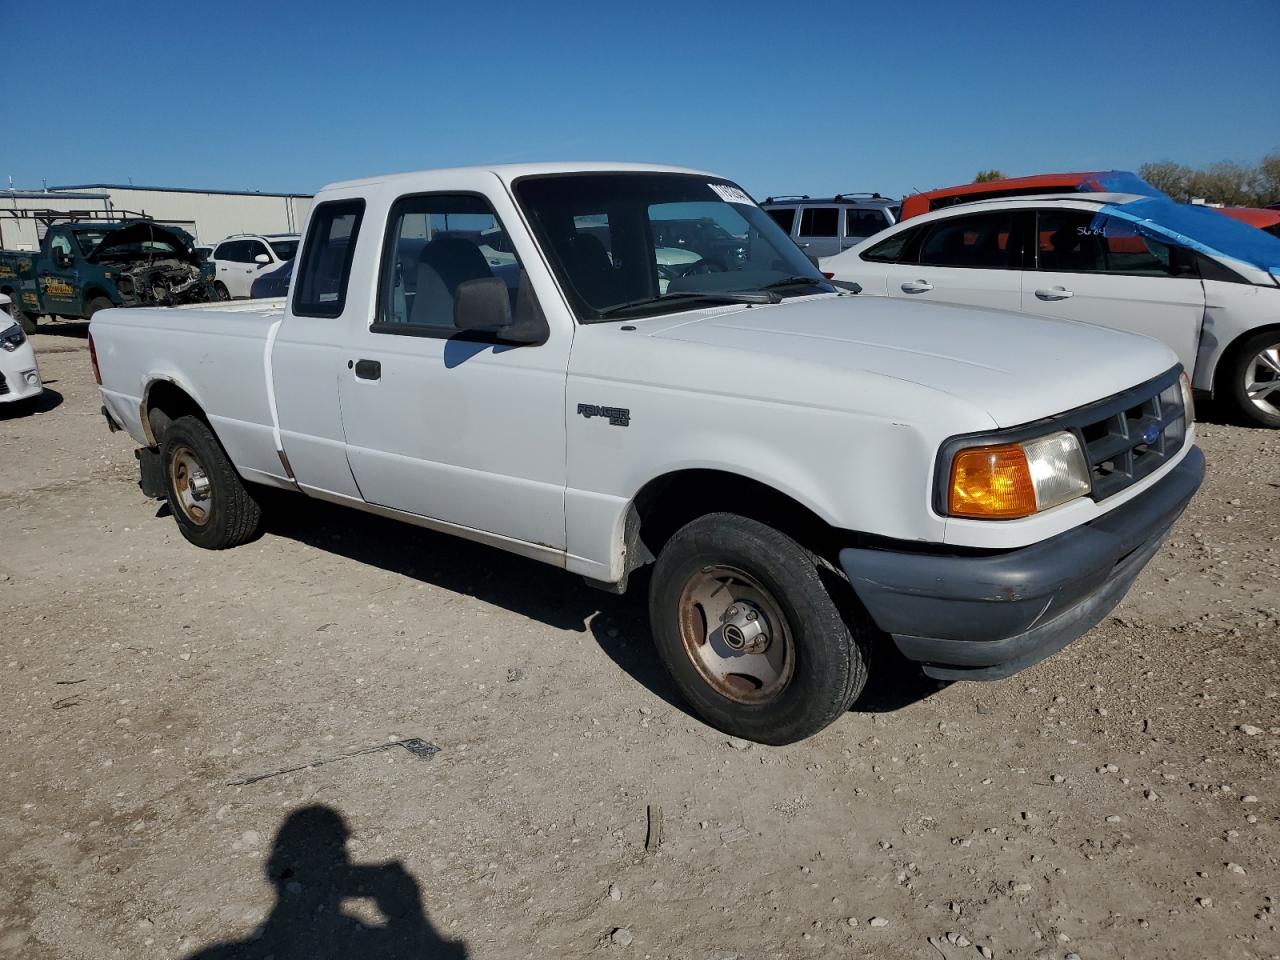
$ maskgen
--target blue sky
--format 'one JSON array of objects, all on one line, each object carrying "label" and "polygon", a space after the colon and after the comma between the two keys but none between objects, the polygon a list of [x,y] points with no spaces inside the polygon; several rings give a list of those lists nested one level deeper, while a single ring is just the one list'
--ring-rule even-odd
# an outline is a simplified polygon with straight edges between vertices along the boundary
[{"label": "blue sky", "polygon": [[103,182],[310,192],[329,181],[392,171],[464,164],[551,159],[604,159],[667,162],[711,169],[736,180],[755,194],[873,189],[891,195],[969,180],[978,169],[995,166],[1012,175],[1068,169],[1131,168],[1154,158],[1201,164],[1227,158],[1251,162],[1280,149],[1280,0],[1123,0],[1046,3],[1028,0],[783,3],[617,2],[335,2],[129,2],[0,0],[0,88],[9,91],[0,156],[0,186]]}]

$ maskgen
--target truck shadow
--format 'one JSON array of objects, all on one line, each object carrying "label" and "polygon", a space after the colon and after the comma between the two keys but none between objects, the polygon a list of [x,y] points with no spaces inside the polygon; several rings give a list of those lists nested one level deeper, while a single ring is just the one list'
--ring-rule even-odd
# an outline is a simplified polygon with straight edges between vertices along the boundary
[{"label": "truck shadow", "polygon": [[51,320],[47,317],[42,317],[36,329],[36,335],[57,336],[78,339],[87,339],[89,328],[89,321]]},{"label": "truck shadow", "polygon": [[[397,861],[372,864],[352,864],[345,847],[351,832],[342,816],[330,806],[316,805],[293,810],[280,826],[263,870],[275,891],[275,902],[267,918],[244,939],[214,943],[188,956],[186,960],[360,960],[465,960],[469,953],[463,943],[444,939],[428,920],[417,880]],[[369,922],[343,909],[344,905],[363,901],[375,908],[382,922]]]},{"label": "truck shadow", "polygon": [[[266,531],[392,573],[471,597],[562,630],[589,633],[614,664],[669,705],[702,722],[692,714],[656,654],[649,630],[647,604],[649,569],[633,574],[627,594],[616,595],[587,586],[579,576],[495,548],[327,503],[272,491],[265,509]],[[857,712],[892,712],[909,706],[940,690],[938,682],[927,678],[886,640],[871,651],[875,680],[852,707]]]}]

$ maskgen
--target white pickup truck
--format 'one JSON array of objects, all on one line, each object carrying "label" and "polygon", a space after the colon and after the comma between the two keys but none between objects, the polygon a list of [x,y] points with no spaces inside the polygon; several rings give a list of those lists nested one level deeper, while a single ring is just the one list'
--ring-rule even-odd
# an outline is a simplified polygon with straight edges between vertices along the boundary
[{"label": "white pickup truck", "polygon": [[[1187,380],[1169,348],[1153,340],[1067,321],[1035,320],[985,310],[864,298],[833,286],[740,187],[711,173],[628,164],[541,164],[422,172],[335,184],[316,196],[287,299],[211,306],[104,310],[92,318],[91,347],[108,423],[138,441],[143,490],[168,500],[181,531],[193,544],[216,550],[249,541],[261,526],[261,486],[283,488],[480,541],[558,566],[620,592],[637,569],[651,565],[649,604],[656,650],[694,710],[719,729],[764,743],[789,743],[814,733],[845,712],[866,682],[873,649],[888,641],[937,679],[998,679],[1036,662],[1085,632],[1118,603],[1197,489],[1203,475]],[[681,257],[671,256],[669,236],[695,237]]]}]

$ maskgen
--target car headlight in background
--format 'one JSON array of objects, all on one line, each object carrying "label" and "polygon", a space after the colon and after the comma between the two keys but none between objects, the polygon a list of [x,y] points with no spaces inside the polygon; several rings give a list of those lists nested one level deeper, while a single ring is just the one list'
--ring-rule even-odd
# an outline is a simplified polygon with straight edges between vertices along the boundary
[{"label": "car headlight in background", "polygon": [[959,450],[952,459],[947,511],[953,516],[990,519],[1012,519],[1024,517],[1054,507],[1088,493],[1091,487],[1088,465],[1075,435],[1064,430],[1023,442],[973,447]]},{"label": "car headlight in background", "polygon": [[0,347],[9,352],[13,352],[26,341],[26,337],[19,325],[14,323],[0,331]]}]

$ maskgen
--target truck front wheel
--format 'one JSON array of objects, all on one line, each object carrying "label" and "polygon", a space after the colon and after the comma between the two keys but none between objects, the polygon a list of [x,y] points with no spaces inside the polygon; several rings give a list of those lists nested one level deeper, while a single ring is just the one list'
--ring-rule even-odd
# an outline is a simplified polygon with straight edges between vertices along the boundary
[{"label": "truck front wheel", "polygon": [[101,310],[109,309],[115,306],[110,299],[104,296],[95,296],[89,300],[85,307],[84,316],[86,320],[91,320],[94,315]]},{"label": "truck front wheel", "polygon": [[165,431],[161,445],[161,460],[164,470],[167,501],[183,536],[193,544],[208,549],[224,549],[242,544],[256,537],[261,521],[261,508],[235,470],[209,426],[195,416],[183,416],[172,422]]},{"label": "truck front wheel", "polygon": [[37,332],[38,322],[38,315],[24,312],[18,312],[16,318],[24,333],[28,336],[33,335]]},{"label": "truck front wheel", "polygon": [[679,530],[660,552],[650,586],[650,620],[658,652],[678,687],[699,715],[724,732],[765,744],[793,743],[817,732],[845,713],[865,684],[870,627],[858,622],[855,610],[843,611],[832,595],[852,589],[831,567],[783,532],[739,515],[720,513],[700,517]]}]

